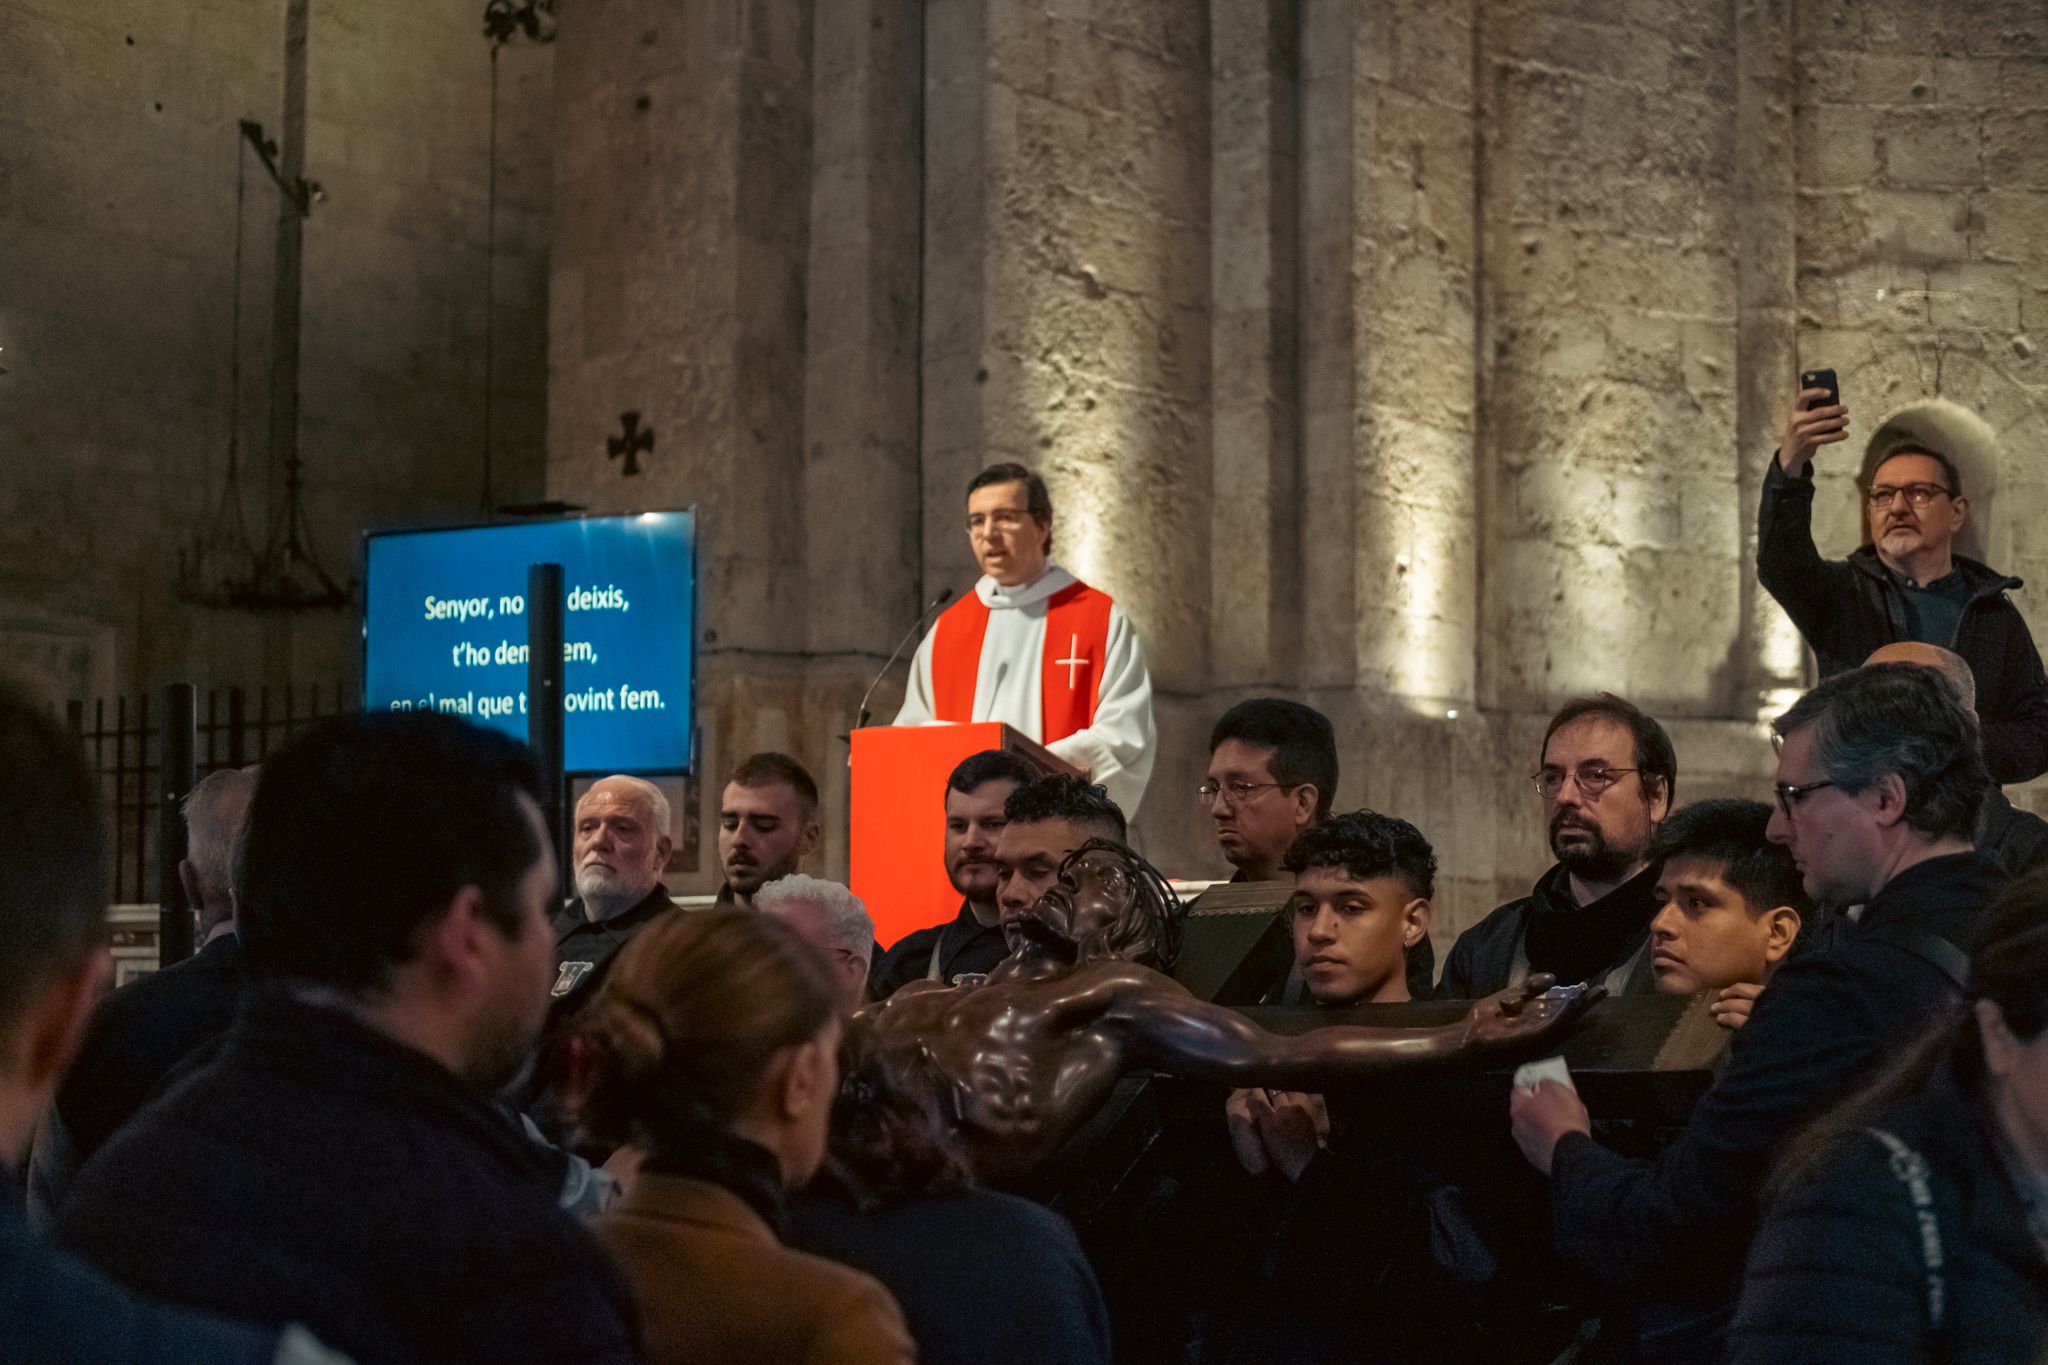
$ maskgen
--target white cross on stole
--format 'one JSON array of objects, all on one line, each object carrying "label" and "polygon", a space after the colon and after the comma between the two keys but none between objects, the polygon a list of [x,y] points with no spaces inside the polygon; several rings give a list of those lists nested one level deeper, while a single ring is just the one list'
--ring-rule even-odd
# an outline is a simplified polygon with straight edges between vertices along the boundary
[{"label": "white cross on stole", "polygon": [[1078,634],[1070,636],[1070,657],[1053,661],[1056,667],[1066,667],[1069,673],[1069,689],[1074,690],[1078,687],[1077,677],[1079,668],[1087,665],[1090,661],[1080,656],[1078,652]]}]

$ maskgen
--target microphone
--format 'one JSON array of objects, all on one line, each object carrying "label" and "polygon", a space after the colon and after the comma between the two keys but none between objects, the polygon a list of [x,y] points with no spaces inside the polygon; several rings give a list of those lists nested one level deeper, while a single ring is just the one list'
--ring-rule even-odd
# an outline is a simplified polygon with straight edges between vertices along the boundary
[{"label": "microphone", "polygon": [[871,715],[868,704],[874,691],[906,648],[919,633],[932,615],[953,598],[953,590],[949,588],[940,591],[922,611],[898,643],[894,650],[863,694],[854,729],[866,727]]}]

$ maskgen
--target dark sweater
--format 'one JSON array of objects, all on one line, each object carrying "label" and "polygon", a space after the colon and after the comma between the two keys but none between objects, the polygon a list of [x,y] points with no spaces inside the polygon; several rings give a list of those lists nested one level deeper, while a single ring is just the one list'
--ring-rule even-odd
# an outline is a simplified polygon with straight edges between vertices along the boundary
[{"label": "dark sweater", "polygon": [[1959,953],[2000,884],[1996,872],[1973,853],[1931,859],[1906,870],[1881,889],[1855,921],[1839,920],[1824,941],[1780,967],[1729,1048],[1724,1069],[1675,1140],[1654,1162],[1622,1157],[1578,1133],[1565,1134],[1552,1155],[1553,1233],[1558,1251],[1625,1296],[1652,1301],[1644,1317],[1646,1353],[1672,1359],[1708,1358],[1726,1315],[1757,1214],[1756,1199],[1768,1167],[1787,1138],[1850,1091],[1873,1065],[1956,997],[1959,989],[1925,939],[1938,937]]},{"label": "dark sweater", "polygon": [[825,1178],[787,1207],[784,1232],[787,1244],[840,1262],[877,1278],[900,1304],[923,1365],[1107,1365],[1111,1358],[1107,1317],[1100,1289],[1070,1225],[1056,1213],[1027,1200],[992,1191],[972,1190],[921,1197],[863,1214]]},{"label": "dark sweater", "polygon": [[1860,1133],[1776,1203],[1758,1233],[1729,1340],[1731,1365],[1904,1365],[1938,1361],[1974,1365],[2039,1365],[2048,1336],[2048,1261],[2028,1228],[2018,1193],[1990,1140],[1990,1121],[1944,1071],[1924,1092],[1876,1122],[1923,1157],[1942,1254],[1943,1326],[1933,1336],[1923,1241],[1910,1190],[1893,1170],[1891,1150],[1870,1133]]},{"label": "dark sweater", "polygon": [[608,1363],[637,1359],[630,1301],[618,1274],[586,1232],[555,1207],[555,1191],[537,1148],[441,1065],[344,1014],[270,992],[252,993],[215,1057],[139,1114],[82,1172],[58,1221],[58,1239],[137,1292],[255,1323],[303,1322],[324,1341],[358,1360],[401,1365]]},{"label": "dark sweater", "polygon": [[[1810,466],[1798,477],[1787,476],[1773,459],[1763,482],[1757,555],[1758,581],[1781,605],[1815,652],[1823,678],[1861,665],[1871,652],[1884,645],[1916,638],[1905,587],[1884,569],[1875,549],[1865,544],[1845,560],[1822,560],[1811,536],[1814,490]],[[1961,608],[1952,639],[1927,641],[1950,648],[1968,663],[1974,675],[1985,757],[1995,782],[2020,783],[2048,771],[2048,674],[2024,620],[2007,595],[2023,584],[1976,561],[1956,555],[1954,572],[1967,599]]]}]

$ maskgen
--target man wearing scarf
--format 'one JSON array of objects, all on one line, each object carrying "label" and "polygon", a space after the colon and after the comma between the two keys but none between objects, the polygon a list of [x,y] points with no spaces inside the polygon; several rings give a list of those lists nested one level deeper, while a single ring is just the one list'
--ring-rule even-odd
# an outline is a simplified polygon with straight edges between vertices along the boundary
[{"label": "man wearing scarf", "polygon": [[1676,782],[1675,750],[1661,724],[1618,696],[1604,693],[1573,701],[1551,718],[1534,775],[1556,864],[1540,878],[1530,895],[1502,906],[1460,935],[1447,958],[1437,997],[1469,1000],[1493,993],[1536,973],[1549,973],[1561,982],[1601,982],[1611,994],[1654,992],[1647,947],[1649,926],[1658,909],[1654,897],[1656,870],[1645,861],[1651,837],[1671,808]]}]

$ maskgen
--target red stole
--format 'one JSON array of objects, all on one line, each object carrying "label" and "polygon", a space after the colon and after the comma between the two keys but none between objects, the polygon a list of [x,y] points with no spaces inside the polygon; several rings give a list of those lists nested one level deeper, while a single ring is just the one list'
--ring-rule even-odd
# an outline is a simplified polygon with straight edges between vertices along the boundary
[{"label": "red stole", "polygon": [[[1078,581],[1048,598],[1041,675],[1041,731],[1038,742],[1049,744],[1090,726],[1095,716],[1104,669],[1112,598]],[[933,632],[932,679],[936,719],[949,722],[970,723],[990,610],[972,591],[940,615]]]}]

